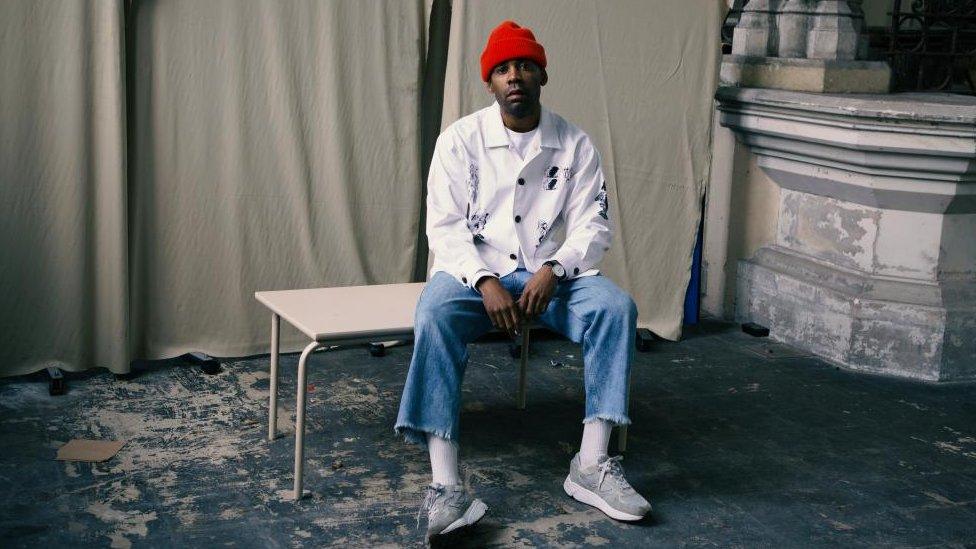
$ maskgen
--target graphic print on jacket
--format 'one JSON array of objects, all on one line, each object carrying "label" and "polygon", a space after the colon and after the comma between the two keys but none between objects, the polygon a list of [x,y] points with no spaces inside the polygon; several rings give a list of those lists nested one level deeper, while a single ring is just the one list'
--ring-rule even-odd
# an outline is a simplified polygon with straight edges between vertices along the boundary
[{"label": "graphic print on jacket", "polygon": [[565,240],[565,227],[563,217],[557,216],[555,220],[550,221],[546,220],[539,220],[537,227],[537,238],[536,249],[551,245],[558,247],[558,243],[561,239]]},{"label": "graphic print on jacket", "polygon": [[604,219],[608,219],[608,201],[605,181],[603,181],[601,187],[601,188],[594,200],[600,203],[600,209],[598,213]]},{"label": "graphic print on jacket", "polygon": [[561,178],[564,183],[569,181],[574,174],[571,168],[560,168],[554,165],[547,168],[545,173],[544,190],[556,190],[556,189]]},{"label": "graphic print on jacket", "polygon": [[469,202],[473,204],[477,203],[479,188],[479,166],[475,163],[470,163],[468,166],[468,178],[467,182],[469,195]]},{"label": "graphic print on jacket", "polygon": [[545,190],[555,190],[558,180],[556,176],[558,175],[559,169],[557,166],[552,166],[547,170],[546,175]]},{"label": "graphic print on jacket", "polygon": [[543,240],[547,237],[551,227],[546,220],[539,220],[537,228],[538,230],[538,234],[537,247],[541,244]]},{"label": "graphic print on jacket", "polygon": [[[489,212],[476,212],[468,216],[467,223],[469,229],[473,235],[473,239],[475,242],[484,241],[484,236],[481,234],[485,227],[489,216]],[[470,213],[470,204],[468,207]]]}]

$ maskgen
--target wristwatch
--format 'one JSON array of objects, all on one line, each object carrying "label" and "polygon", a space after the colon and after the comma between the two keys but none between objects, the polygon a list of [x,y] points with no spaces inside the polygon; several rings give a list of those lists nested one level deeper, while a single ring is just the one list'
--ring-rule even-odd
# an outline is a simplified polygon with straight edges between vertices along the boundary
[{"label": "wristwatch", "polygon": [[564,267],[557,261],[553,260],[550,260],[543,263],[543,265],[547,265],[551,266],[553,273],[559,281],[565,280],[566,276],[566,272]]}]

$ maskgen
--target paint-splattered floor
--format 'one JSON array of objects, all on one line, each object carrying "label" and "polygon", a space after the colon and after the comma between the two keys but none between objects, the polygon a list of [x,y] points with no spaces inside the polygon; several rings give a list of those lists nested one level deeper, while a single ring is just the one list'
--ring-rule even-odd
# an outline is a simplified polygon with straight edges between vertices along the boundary
[{"label": "paint-splattered floor", "polygon": [[[976,384],[933,385],[849,373],[737,331],[736,326],[710,322],[677,343],[660,342],[634,364],[631,442],[624,462],[632,483],[656,505],[652,518],[633,525],[620,524],[567,498],[560,487],[580,435],[582,366],[578,347],[562,339],[541,339],[533,345],[528,411],[514,409],[515,365],[503,341],[483,341],[472,345],[462,417],[462,457],[467,482],[491,508],[486,519],[465,537],[451,541],[472,546],[914,546],[965,546],[976,543]],[[392,426],[412,347],[403,346],[375,359],[359,348],[317,353],[311,363],[306,485],[311,495],[297,504],[284,499],[292,480],[292,394],[297,355],[283,357],[282,438],[266,442],[267,357],[225,361],[222,374],[209,376],[189,364],[172,361],[145,366],[127,381],[101,371],[68,375],[69,394],[50,398],[44,376],[0,379],[0,546],[87,546],[419,546],[423,535],[414,522],[428,471],[426,454],[392,437]],[[101,464],[55,462],[55,448],[75,437],[129,440],[116,458]]]}]

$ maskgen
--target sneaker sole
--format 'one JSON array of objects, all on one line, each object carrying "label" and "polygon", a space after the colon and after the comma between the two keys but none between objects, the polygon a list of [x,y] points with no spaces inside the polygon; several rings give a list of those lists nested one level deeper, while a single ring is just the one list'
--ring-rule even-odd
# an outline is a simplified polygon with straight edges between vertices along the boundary
[{"label": "sneaker sole", "polygon": [[475,498],[461,517],[450,524],[437,535],[444,535],[462,527],[473,525],[483,517],[487,510],[487,505],[480,500]]},{"label": "sneaker sole", "polygon": [[645,518],[639,515],[635,515],[618,510],[609,505],[605,500],[595,493],[576,483],[572,480],[570,476],[567,476],[564,482],[563,487],[566,494],[583,503],[597,508],[613,519],[624,521],[637,521]]}]

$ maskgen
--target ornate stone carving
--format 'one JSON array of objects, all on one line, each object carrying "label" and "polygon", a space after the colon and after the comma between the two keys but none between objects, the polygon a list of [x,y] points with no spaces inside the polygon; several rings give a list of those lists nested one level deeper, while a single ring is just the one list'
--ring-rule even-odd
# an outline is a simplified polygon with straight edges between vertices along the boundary
[{"label": "ornate stone carving", "polygon": [[859,34],[852,11],[846,0],[818,0],[815,11],[807,38],[806,57],[812,59],[855,60],[857,55],[859,39]]},{"label": "ornate stone carving", "polygon": [[734,33],[732,47],[732,53],[736,55],[766,57],[769,53],[775,27],[775,19],[770,7],[770,0],[751,0],[743,9],[739,22],[736,26]]},{"label": "ornate stone carving", "polygon": [[786,0],[781,7],[776,20],[778,39],[778,57],[785,58],[801,58],[806,57],[807,47],[807,33],[811,18],[810,13],[810,5],[812,0]]},{"label": "ornate stone carving", "polygon": [[863,15],[859,0],[752,0],[744,6],[733,33],[732,53],[723,59],[720,76],[723,85],[772,88],[816,92],[884,93],[888,91],[891,71],[886,63],[875,61],[857,61],[858,57],[865,58],[867,42],[861,34]]}]

